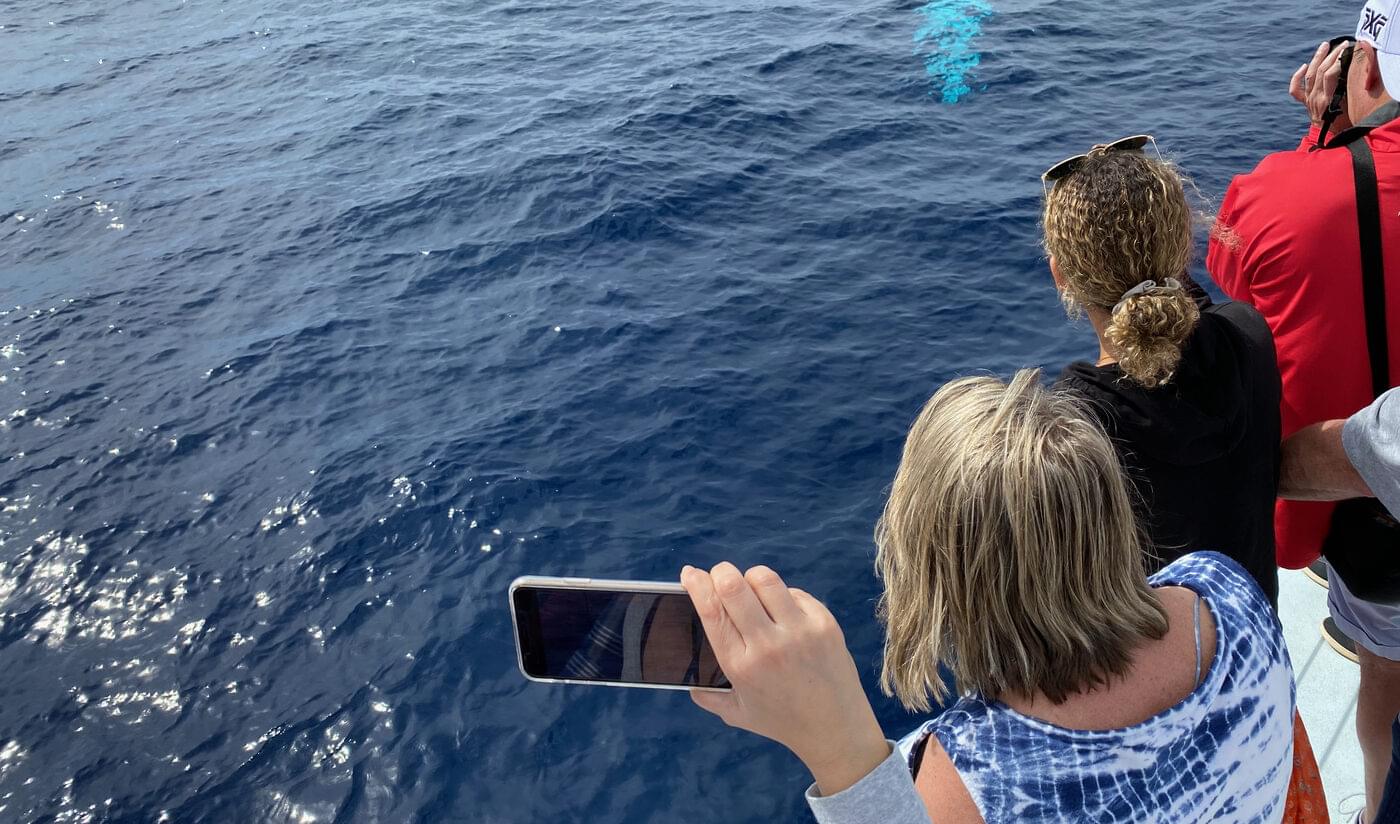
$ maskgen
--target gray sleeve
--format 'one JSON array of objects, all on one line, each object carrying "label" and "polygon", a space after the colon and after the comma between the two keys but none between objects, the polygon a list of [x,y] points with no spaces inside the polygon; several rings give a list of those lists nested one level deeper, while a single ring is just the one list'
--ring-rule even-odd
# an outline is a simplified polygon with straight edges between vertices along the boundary
[{"label": "gray sleeve", "polygon": [[876,768],[850,788],[829,797],[820,797],[815,783],[809,787],[805,796],[818,824],[931,824],[926,809],[915,788],[909,767],[894,742],[890,742],[892,749],[891,755]]},{"label": "gray sleeve", "polygon": [[1368,407],[1358,412],[1347,420],[1343,428],[1343,445],[1349,460],[1375,495],[1392,515],[1400,517],[1400,389],[1392,389],[1379,397]]}]

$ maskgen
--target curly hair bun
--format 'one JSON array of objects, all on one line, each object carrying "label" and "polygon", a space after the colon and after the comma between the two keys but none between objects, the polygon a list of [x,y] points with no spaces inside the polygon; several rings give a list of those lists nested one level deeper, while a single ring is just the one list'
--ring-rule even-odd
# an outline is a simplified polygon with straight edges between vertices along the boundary
[{"label": "curly hair bun", "polygon": [[1117,355],[1119,367],[1130,380],[1149,388],[1159,387],[1169,382],[1175,373],[1182,356],[1182,349],[1199,320],[1199,308],[1184,290],[1178,289],[1159,290],[1125,299],[1112,314],[1105,335],[1112,350]]}]

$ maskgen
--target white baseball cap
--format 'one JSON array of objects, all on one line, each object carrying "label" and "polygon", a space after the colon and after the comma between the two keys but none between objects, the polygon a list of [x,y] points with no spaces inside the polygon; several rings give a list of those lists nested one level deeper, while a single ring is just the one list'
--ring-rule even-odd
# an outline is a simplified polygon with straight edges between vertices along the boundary
[{"label": "white baseball cap", "polygon": [[1400,96],[1400,36],[1395,33],[1397,26],[1391,22],[1400,10],[1400,0],[1368,0],[1361,13],[1355,36],[1358,41],[1370,43],[1376,48],[1378,62],[1385,88],[1393,96]]}]

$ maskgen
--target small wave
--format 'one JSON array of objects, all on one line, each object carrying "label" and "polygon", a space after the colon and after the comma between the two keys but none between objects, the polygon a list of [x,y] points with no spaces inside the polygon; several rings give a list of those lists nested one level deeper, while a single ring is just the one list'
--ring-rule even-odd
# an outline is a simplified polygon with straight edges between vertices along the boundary
[{"label": "small wave", "polygon": [[807,64],[826,70],[833,66],[849,65],[862,56],[861,51],[857,46],[843,43],[825,42],[787,50],[776,57],[761,64],[757,69],[757,73],[764,75],[801,67]]}]

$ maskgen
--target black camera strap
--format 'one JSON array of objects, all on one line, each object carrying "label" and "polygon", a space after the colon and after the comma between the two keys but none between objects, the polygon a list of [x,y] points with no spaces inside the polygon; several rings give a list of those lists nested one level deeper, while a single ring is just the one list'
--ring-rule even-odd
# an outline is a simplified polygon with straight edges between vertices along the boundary
[{"label": "black camera strap", "polygon": [[1319,135],[1316,144],[1317,149],[1326,146],[1327,137],[1336,120],[1346,111],[1347,78],[1355,51],[1356,39],[1348,34],[1330,39],[1328,43],[1329,54],[1339,46],[1346,45],[1347,47],[1338,60],[1340,72],[1336,88],[1321,121]]},{"label": "black camera strap", "polygon": [[[1353,498],[1339,503],[1333,512],[1327,536],[1320,549],[1337,580],[1360,600],[1400,607],[1400,528],[1392,514],[1374,498]],[[1354,179],[1361,258],[1363,304],[1373,395],[1378,397],[1390,388],[1381,217],[1377,176],[1373,153],[1365,138],[1370,126],[1344,131],[1333,145],[1345,145],[1351,154]]]},{"label": "black camera strap", "polygon": [[1381,219],[1378,184],[1373,153],[1365,137],[1367,130],[1358,132],[1346,145],[1351,155],[1355,187],[1362,270],[1362,289],[1373,395],[1378,397],[1391,388],[1387,331],[1387,313],[1384,274]]}]

